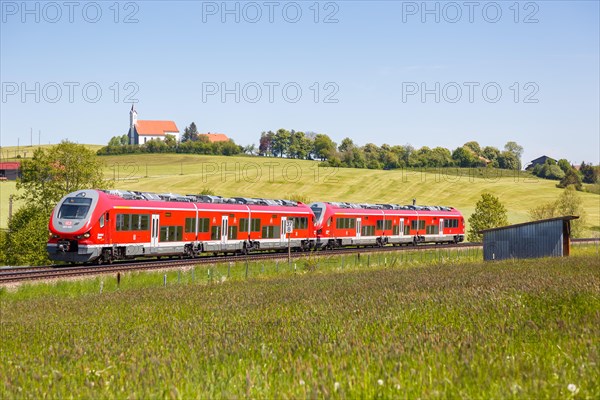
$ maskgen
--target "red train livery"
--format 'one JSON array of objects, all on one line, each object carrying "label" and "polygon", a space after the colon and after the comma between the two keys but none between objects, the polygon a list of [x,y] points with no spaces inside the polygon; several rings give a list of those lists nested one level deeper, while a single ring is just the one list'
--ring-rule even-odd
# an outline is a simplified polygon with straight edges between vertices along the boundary
[{"label": "red train livery", "polygon": [[386,204],[314,203],[309,206],[299,202],[280,200],[163,194],[139,192],[82,190],[66,195],[55,208],[49,221],[50,238],[46,247],[51,260],[82,263],[93,262],[103,263],[115,260],[142,257],[183,256],[194,257],[204,253],[234,252],[243,254],[252,251],[288,248],[286,229],[287,221],[293,221],[294,227],[289,239],[291,248],[298,250],[347,246],[382,246],[388,244],[415,244],[427,242],[461,242],[464,238],[464,220],[458,211],[449,207],[402,206]]},{"label": "red train livery", "polygon": [[286,220],[294,220],[295,229],[291,235],[290,244],[293,248],[308,249],[314,246],[313,214],[309,207],[301,203],[286,201],[254,201],[242,198],[234,199],[235,203],[208,203],[197,197],[125,192],[125,196],[94,190],[83,190],[66,195],[54,209],[49,225],[51,237],[46,245],[51,260],[71,262],[109,262],[113,260],[149,256],[196,256],[204,252],[238,252],[243,253],[253,250],[287,248],[288,244],[285,230]]},{"label": "red train livery", "polygon": [[388,244],[398,245],[403,244],[463,242],[464,238],[464,219],[459,211],[451,207],[433,206],[401,206],[393,204],[359,204],[331,202],[327,203],[312,203],[311,208],[316,218],[315,226],[317,230],[316,235],[321,246],[325,246],[330,248],[357,245],[371,245],[375,244],[381,246]]}]

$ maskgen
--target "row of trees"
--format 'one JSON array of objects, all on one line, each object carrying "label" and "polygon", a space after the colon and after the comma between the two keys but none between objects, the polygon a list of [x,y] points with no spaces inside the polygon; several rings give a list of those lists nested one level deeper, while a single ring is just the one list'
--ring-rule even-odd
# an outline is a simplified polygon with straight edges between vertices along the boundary
[{"label": "row of trees", "polygon": [[139,145],[129,145],[127,135],[119,136],[111,138],[108,145],[98,150],[97,155],[104,155],[136,154],[141,153],[182,153],[195,154],[218,155],[225,155],[229,156],[239,154],[245,151],[243,147],[235,144],[232,140],[224,142],[210,142],[207,137],[202,136],[198,137],[194,140],[187,140],[178,144],[175,136],[167,134],[164,140],[156,139],[150,140],[143,144]]},{"label": "row of trees", "polygon": [[583,187],[582,183],[594,184],[598,182],[598,179],[600,167],[595,167],[591,164],[582,163],[578,171],[565,159],[560,159],[557,163],[554,159],[547,158],[544,164],[538,164],[533,168],[532,173],[541,178],[561,181],[556,186],[560,188],[565,188],[572,185],[577,190],[582,191]]},{"label": "row of trees", "polygon": [[397,145],[391,146],[387,144],[380,146],[370,143],[363,146],[358,146],[349,138],[344,138],[338,146],[328,135],[322,134],[306,133],[292,130],[280,129],[275,132],[271,131],[261,133],[258,150],[258,154],[262,156],[286,157],[300,159],[317,159],[325,161],[327,165],[353,168],[392,169],[406,167],[478,167],[490,165],[497,168],[510,169],[520,169],[523,148],[515,142],[507,142],[502,151],[492,146],[481,147],[477,141],[468,142],[453,151],[442,147],[430,148],[426,146],[416,149],[410,145]]}]

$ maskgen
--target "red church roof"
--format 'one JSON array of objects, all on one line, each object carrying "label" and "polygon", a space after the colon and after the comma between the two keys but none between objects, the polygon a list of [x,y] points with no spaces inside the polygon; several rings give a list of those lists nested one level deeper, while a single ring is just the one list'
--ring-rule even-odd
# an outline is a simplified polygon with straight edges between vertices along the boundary
[{"label": "red church roof", "polygon": [[138,120],[136,124],[136,128],[138,135],[159,135],[163,136],[167,133],[175,133],[179,132],[178,128],[176,127],[175,122],[171,121],[151,120]]},{"label": "red church roof", "polygon": [[215,133],[210,133],[206,134],[199,134],[199,137],[207,137],[210,143],[218,142],[229,141],[229,139],[225,134]]}]

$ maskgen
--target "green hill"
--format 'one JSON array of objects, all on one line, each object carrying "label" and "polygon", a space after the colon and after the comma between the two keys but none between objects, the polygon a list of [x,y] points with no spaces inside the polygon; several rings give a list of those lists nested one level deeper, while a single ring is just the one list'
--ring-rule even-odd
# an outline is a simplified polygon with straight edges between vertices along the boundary
[{"label": "green hill", "polygon": [[[509,223],[520,223],[528,220],[528,210],[542,203],[555,200],[562,190],[555,187],[556,182],[536,178],[527,173],[516,175],[514,171],[477,169],[411,170],[395,170],[391,171],[319,167],[319,162],[276,158],[208,156],[180,154],[141,154],[102,157],[105,175],[116,182],[114,188],[186,194],[200,193],[204,188],[224,196],[234,196],[284,198],[294,195],[303,195],[314,201],[383,202],[409,204],[415,197],[418,204],[445,205],[456,207],[468,218],[482,192],[489,191],[499,197],[509,211]],[[587,214],[587,228],[584,236],[597,236],[600,231],[600,195],[580,192]],[[5,226],[8,195],[14,191],[14,183],[0,183],[2,206],[0,223]]]}]

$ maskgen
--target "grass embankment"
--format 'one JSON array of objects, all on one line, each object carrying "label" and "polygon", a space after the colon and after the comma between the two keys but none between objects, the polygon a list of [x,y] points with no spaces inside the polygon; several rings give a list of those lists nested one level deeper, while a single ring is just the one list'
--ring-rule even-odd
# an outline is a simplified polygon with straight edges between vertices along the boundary
[{"label": "grass embankment", "polygon": [[75,296],[47,296],[26,300],[19,299],[18,293],[2,292],[2,335],[0,359],[1,392],[3,397],[110,397],[133,398],[162,397],[182,398],[247,397],[258,398],[359,397],[600,398],[600,378],[598,374],[600,325],[600,268],[596,254],[569,258],[487,263],[450,263],[425,266],[378,267],[360,270],[298,273],[269,278],[253,278],[243,282],[227,280],[221,284],[182,284],[163,287],[122,289]]}]

